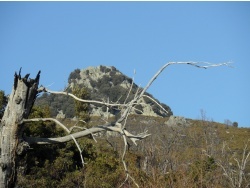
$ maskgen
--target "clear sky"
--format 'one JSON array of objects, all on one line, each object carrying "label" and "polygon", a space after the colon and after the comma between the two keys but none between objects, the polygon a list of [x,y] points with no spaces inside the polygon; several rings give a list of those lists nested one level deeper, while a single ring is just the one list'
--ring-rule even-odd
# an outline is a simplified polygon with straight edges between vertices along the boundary
[{"label": "clear sky", "polygon": [[221,67],[205,70],[183,65],[175,65],[166,69],[154,83],[149,91],[154,97],[170,106],[175,115],[197,119],[201,118],[200,112],[202,108],[206,113],[207,118],[223,123],[225,119],[238,122],[240,127],[250,127],[250,16],[250,2],[0,2],[0,89],[10,94],[13,83],[13,75],[21,66],[23,75],[30,72],[33,79],[39,70],[42,71],[40,84],[47,86],[52,90],[61,90],[66,86],[69,74],[75,69],[101,65],[114,66],[123,73],[131,77],[136,69],[135,81],[138,85],[145,86],[152,76],[166,63],[170,61],[202,61],[217,63],[232,61],[235,68]]}]

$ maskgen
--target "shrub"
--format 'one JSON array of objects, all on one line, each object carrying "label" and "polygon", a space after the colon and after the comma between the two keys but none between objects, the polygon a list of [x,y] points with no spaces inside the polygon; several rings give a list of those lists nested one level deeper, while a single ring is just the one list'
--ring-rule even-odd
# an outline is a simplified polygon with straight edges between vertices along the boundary
[{"label": "shrub", "polygon": [[81,78],[80,75],[80,69],[75,69],[74,71],[70,73],[68,80],[68,83],[72,82],[71,81],[71,80],[80,79]]},{"label": "shrub", "polygon": [[4,113],[5,108],[7,104],[7,100],[8,101],[6,96],[5,95],[4,91],[0,90],[0,119],[1,119]]},{"label": "shrub", "polygon": [[233,122],[233,127],[237,127],[236,128],[238,127],[238,122]]}]

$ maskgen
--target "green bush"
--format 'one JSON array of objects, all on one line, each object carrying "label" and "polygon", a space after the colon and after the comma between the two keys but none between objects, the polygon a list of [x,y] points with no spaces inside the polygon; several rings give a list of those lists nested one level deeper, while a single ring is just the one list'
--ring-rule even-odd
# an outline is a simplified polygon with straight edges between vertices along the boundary
[{"label": "green bush", "polygon": [[72,80],[79,79],[81,78],[80,73],[81,72],[80,69],[75,69],[74,71],[70,73],[68,80],[68,82],[69,84]]},{"label": "green bush", "polygon": [[4,113],[4,111],[8,101],[7,98],[7,97],[4,92],[5,91],[0,90],[0,119],[1,119]]}]

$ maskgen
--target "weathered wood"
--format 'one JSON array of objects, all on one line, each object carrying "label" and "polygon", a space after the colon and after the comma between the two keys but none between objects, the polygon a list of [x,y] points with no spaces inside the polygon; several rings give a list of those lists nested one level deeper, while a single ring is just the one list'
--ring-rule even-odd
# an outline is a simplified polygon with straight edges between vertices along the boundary
[{"label": "weathered wood", "polygon": [[[0,153],[1,151],[0,160],[0,188],[9,187],[14,187],[16,176],[16,168],[17,150],[19,155],[21,150],[18,146],[22,141],[22,124],[19,123],[25,118],[27,118],[34,103],[37,93],[40,75],[40,70],[35,79],[29,79],[28,73],[25,77],[21,78],[21,68],[18,75],[15,72],[14,79],[14,84],[8,103],[6,107],[5,112],[0,125]],[[20,145],[25,145],[24,143]]]},{"label": "weathered wood", "polygon": [[[64,143],[72,140],[72,137],[76,139],[79,138],[92,134],[104,131],[110,131],[117,132],[123,134],[128,138],[137,146],[136,141],[143,139],[150,135],[146,132],[141,133],[138,135],[134,135],[125,130],[122,131],[121,127],[117,126],[118,125],[113,125],[113,123],[106,123],[108,124],[101,125],[94,127],[78,132],[67,135],[62,137],[52,138],[29,137],[24,137],[24,140],[29,144],[51,144]],[[52,118],[34,118],[36,119],[31,119],[23,120],[23,122],[28,122],[47,121],[52,121],[62,124],[56,120]]]}]

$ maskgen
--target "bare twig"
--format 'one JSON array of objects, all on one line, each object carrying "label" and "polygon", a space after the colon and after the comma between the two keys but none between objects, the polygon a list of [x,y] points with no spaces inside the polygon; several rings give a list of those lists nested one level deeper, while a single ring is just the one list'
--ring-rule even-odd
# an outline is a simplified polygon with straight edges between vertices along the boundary
[{"label": "bare twig", "polygon": [[140,187],[139,186],[134,179],[129,173],[126,163],[125,159],[126,151],[128,147],[127,140],[126,141],[126,136],[125,131],[122,136],[123,138],[124,144],[124,148],[122,156],[122,161],[124,168],[124,169],[126,173],[126,177],[122,184],[119,186],[121,187],[125,184],[129,177],[131,179],[136,186],[136,187]]},{"label": "bare twig", "polygon": [[[129,91],[125,100],[124,99],[124,104],[126,104],[127,100],[128,99],[133,87],[134,83],[134,78],[135,77],[133,76],[131,85]],[[134,72],[134,75],[136,74],[135,70]]]},{"label": "bare twig", "polygon": [[72,139],[75,143],[80,153],[80,155],[83,167],[84,167],[84,163],[85,165],[84,160],[82,155],[82,151],[78,143],[74,137],[73,135],[70,135]]},{"label": "bare twig", "polygon": [[70,133],[70,131],[66,126],[56,119],[52,118],[35,118],[31,119],[23,119],[22,123],[31,122],[37,122],[41,121],[45,122],[47,121],[51,121],[57,124],[58,125],[64,130],[68,133]]},{"label": "bare twig", "polygon": [[[230,182],[231,187],[242,187],[243,181],[244,176],[245,178],[245,172],[246,166],[249,161],[250,153],[250,151],[247,151],[248,144],[249,140],[248,141],[245,145],[242,156],[241,161],[237,158],[235,157],[233,158],[237,165],[236,168],[234,168],[227,164],[222,164],[222,162],[220,161],[216,161],[217,165],[220,166],[224,173],[224,174],[226,177]],[[246,187],[250,185],[248,184],[247,184]]]},{"label": "bare twig", "polygon": [[163,105],[161,105],[155,100],[151,97],[147,95],[142,95],[142,97],[145,97],[150,99],[151,100],[157,105],[165,112],[168,114],[169,113],[166,109],[161,106]]},{"label": "bare twig", "polygon": [[[194,66],[200,68],[202,68],[206,69],[211,67],[226,66],[232,67],[229,65],[231,62],[216,64],[212,64],[207,62],[194,62],[190,61],[188,62],[170,62],[164,65],[151,79],[143,90],[140,95],[142,96],[148,89],[152,84],[154,81],[161,73],[164,69],[171,65],[178,64],[184,64]],[[206,66],[202,66],[201,64],[207,64]]]}]

